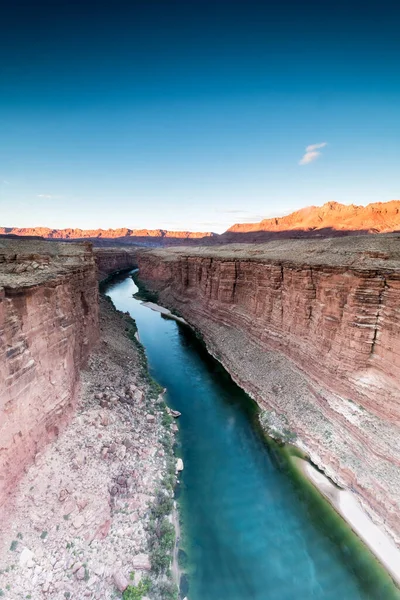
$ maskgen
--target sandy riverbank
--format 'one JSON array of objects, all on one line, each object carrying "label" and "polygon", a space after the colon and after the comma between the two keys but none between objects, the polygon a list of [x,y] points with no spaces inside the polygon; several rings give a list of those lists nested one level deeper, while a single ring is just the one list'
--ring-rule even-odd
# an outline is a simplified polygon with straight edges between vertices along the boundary
[{"label": "sandy riverbank", "polygon": [[322,494],[351,527],[352,529],[373,553],[390,574],[396,583],[400,586],[400,551],[385,532],[378,527],[365,512],[353,494],[347,490],[343,490],[334,485],[328,478],[316,469],[309,462],[297,457],[293,457],[293,460],[307,478]]},{"label": "sandy riverbank", "polygon": [[142,305],[162,314],[170,318],[180,322],[184,324],[189,324],[184,319],[175,315],[168,309],[164,307],[158,305],[152,302],[142,302]]},{"label": "sandy riverbank", "polygon": [[176,501],[174,501],[174,507],[172,515],[172,523],[175,529],[175,543],[173,553],[172,567],[171,568],[173,580],[179,590],[181,573],[179,565],[178,555],[179,551],[180,534],[180,527],[178,509]]}]

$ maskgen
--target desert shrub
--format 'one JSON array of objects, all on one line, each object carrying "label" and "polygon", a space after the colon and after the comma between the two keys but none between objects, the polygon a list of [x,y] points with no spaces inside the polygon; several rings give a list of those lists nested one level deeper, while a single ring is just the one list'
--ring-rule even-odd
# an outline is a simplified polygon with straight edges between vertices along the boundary
[{"label": "desert shrub", "polygon": [[178,600],[178,591],[177,586],[170,581],[160,581],[156,584],[155,590],[158,595],[158,597],[164,600]]},{"label": "desert shrub", "polygon": [[[144,595],[150,590],[151,584],[150,579],[146,577],[139,582],[137,586],[133,585],[129,585],[126,589],[123,594],[123,600],[141,600]],[[131,579],[135,578],[134,577],[134,573],[131,573]]]}]

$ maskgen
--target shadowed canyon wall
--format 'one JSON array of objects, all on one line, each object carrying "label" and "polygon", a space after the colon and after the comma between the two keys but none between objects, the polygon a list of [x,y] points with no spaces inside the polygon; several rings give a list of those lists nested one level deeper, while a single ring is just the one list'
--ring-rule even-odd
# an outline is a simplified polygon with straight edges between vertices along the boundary
[{"label": "shadowed canyon wall", "polygon": [[95,258],[98,270],[98,279],[101,281],[111,274],[115,272],[133,268],[137,265],[136,256],[136,250],[130,249],[108,248],[110,249],[96,248],[94,250]]},{"label": "shadowed canyon wall", "polygon": [[86,243],[70,244],[2,239],[0,243],[0,500],[1,505],[14,486],[23,470],[46,443],[55,437],[72,414],[79,384],[79,373],[98,337],[98,294],[97,271],[91,245]]},{"label": "shadowed canyon wall", "polygon": [[213,250],[201,248],[142,250],[138,253],[140,277],[150,288],[159,292],[161,302],[179,313],[201,332],[210,351],[221,361],[231,374],[258,402],[265,411],[263,418],[270,431],[282,436],[290,435],[333,480],[355,492],[368,512],[391,533],[395,540],[400,541],[400,450],[398,442],[400,430],[400,260],[397,236],[373,236],[319,241],[290,240],[260,245],[232,245]]}]

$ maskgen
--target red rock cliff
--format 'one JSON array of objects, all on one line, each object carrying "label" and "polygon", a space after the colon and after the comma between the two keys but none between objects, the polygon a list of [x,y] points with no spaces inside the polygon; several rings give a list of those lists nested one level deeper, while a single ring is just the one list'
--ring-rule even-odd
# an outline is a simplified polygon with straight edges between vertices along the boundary
[{"label": "red rock cliff", "polygon": [[48,239],[80,240],[87,239],[98,241],[107,240],[118,241],[124,243],[139,243],[159,245],[170,245],[186,243],[203,238],[209,238],[217,235],[212,232],[170,231],[162,229],[151,230],[145,229],[134,229],[122,228],[105,230],[101,229],[87,230],[75,228],[63,229],[52,229],[45,227],[19,228],[17,227],[0,227],[0,235],[21,236],[39,236]]},{"label": "red rock cliff", "polygon": [[0,246],[0,505],[5,500],[23,470],[46,443],[58,434],[59,429],[67,422],[74,406],[79,378],[79,372],[98,336],[98,290],[96,265],[90,244],[70,244],[2,239]]},{"label": "red rock cliff", "polygon": [[111,274],[115,272],[133,268],[137,265],[136,256],[136,250],[120,248],[96,248],[94,251],[96,262],[98,269],[98,277],[101,281]]},{"label": "red rock cliff", "polygon": [[308,237],[312,236],[327,237],[334,235],[393,232],[400,230],[400,200],[395,200],[388,202],[369,203],[367,206],[345,205],[335,202],[328,202],[322,206],[310,206],[294,212],[286,216],[266,219],[256,223],[238,223],[229,228],[225,233],[220,236],[219,241],[225,243],[232,241],[265,241],[272,238],[281,237]]},{"label": "red rock cliff", "polygon": [[400,428],[400,263],[399,238],[395,236],[372,236],[320,241],[304,240],[273,242],[268,244],[228,246],[216,250],[196,248],[140,251],[138,257],[141,278],[151,288],[159,291],[161,302],[179,310],[183,317],[201,331],[210,350],[268,413],[271,429],[289,429],[297,435],[298,442],[329,475],[344,486],[353,489],[375,519],[382,521],[395,539],[400,540],[400,450],[398,443]]}]

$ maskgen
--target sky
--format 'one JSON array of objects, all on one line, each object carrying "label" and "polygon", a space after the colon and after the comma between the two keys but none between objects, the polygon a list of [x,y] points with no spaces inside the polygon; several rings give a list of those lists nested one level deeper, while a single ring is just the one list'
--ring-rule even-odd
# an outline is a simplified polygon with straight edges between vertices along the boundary
[{"label": "sky", "polygon": [[236,222],[250,222],[330,201],[361,204],[400,198],[400,39],[398,32],[400,9],[396,2],[337,0],[301,1],[171,0],[113,1],[16,0],[2,3],[0,25],[0,226],[32,226],[98,228],[158,228],[220,232]]}]

